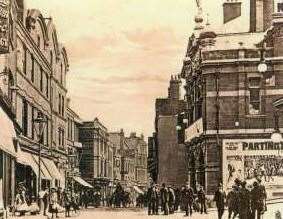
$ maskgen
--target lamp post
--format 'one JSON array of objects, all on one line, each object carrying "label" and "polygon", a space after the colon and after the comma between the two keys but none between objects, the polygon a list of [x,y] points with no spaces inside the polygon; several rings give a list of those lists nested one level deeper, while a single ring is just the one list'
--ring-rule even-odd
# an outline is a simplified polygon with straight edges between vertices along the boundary
[{"label": "lamp post", "polygon": [[39,193],[41,189],[41,157],[42,143],[44,130],[47,122],[47,121],[46,117],[45,119],[42,113],[38,113],[37,118],[36,117],[33,121],[35,125],[35,131],[37,136],[38,144],[38,193],[37,193],[39,197]]}]

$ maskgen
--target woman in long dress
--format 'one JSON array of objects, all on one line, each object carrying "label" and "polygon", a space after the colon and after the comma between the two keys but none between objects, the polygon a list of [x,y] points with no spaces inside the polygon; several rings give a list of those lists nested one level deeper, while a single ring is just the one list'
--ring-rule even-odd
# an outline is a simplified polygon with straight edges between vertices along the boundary
[{"label": "woman in long dress", "polygon": [[55,188],[53,188],[51,189],[50,198],[50,202],[49,211],[52,215],[52,219],[54,218],[54,213],[58,219],[58,206],[59,208],[58,201],[58,197],[57,192]]}]

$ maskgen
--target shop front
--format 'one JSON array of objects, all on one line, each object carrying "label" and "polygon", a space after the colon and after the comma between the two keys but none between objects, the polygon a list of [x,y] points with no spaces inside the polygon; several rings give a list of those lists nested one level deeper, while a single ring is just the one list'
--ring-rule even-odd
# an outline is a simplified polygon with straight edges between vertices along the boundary
[{"label": "shop front", "polygon": [[222,165],[223,171],[223,184],[225,189],[230,190],[236,178],[247,181],[248,186],[251,186],[255,180],[260,179],[265,186],[268,193],[269,197],[282,196],[283,192],[283,141],[278,142],[274,142],[269,139],[223,139],[223,161]]},{"label": "shop front", "polygon": [[15,189],[15,158],[16,154],[15,145],[16,145],[14,139],[16,138],[16,134],[15,129],[13,123],[0,106],[0,122],[1,126],[0,135],[0,217],[3,217],[6,210],[8,206],[14,202],[15,192],[14,187]]},{"label": "shop front", "polygon": [[[16,179],[16,183],[17,185],[22,182],[23,182],[26,188],[26,190],[27,200],[30,201],[35,198],[36,198],[39,191],[38,192],[39,187],[38,189],[39,167],[39,157],[36,155],[26,151],[24,151],[20,148],[19,148],[17,153],[17,157],[16,172],[17,172]],[[41,177],[41,183],[42,189],[46,188],[50,188],[53,179],[51,175],[50,174],[51,171],[47,169],[46,164],[45,166],[43,159],[45,158],[42,158],[40,168],[41,174],[40,179]]]}]

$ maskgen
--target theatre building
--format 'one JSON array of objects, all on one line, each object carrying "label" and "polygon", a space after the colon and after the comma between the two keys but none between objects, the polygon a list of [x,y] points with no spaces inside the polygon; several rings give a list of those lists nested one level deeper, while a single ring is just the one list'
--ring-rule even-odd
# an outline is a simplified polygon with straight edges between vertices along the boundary
[{"label": "theatre building", "polygon": [[[280,2],[267,0],[261,1],[253,0],[250,7],[251,17],[249,32],[230,33],[217,32],[209,25],[204,25],[200,7],[196,20],[196,27],[194,33],[190,38],[181,76],[186,80],[186,99],[188,106],[187,115],[188,123],[185,132],[185,141],[188,157],[188,178],[191,185],[195,190],[200,186],[204,187],[208,194],[213,194],[217,188],[217,184],[222,182],[226,190],[230,188],[236,178],[247,181],[249,185],[257,178],[261,178],[267,189],[269,197],[279,195],[283,187],[283,166],[282,140],[273,137],[283,132],[283,112],[280,108],[283,95],[283,37],[283,16]],[[228,23],[240,16],[241,2],[227,0],[224,4],[224,22]]]}]

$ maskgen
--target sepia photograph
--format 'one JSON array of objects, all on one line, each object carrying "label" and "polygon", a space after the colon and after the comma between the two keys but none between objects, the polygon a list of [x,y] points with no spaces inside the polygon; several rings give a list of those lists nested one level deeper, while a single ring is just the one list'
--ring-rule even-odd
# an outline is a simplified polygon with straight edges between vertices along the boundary
[{"label": "sepia photograph", "polygon": [[0,219],[97,219],[179,219],[183,218],[200,219],[283,219],[283,0],[43,0],[0,0]]}]

